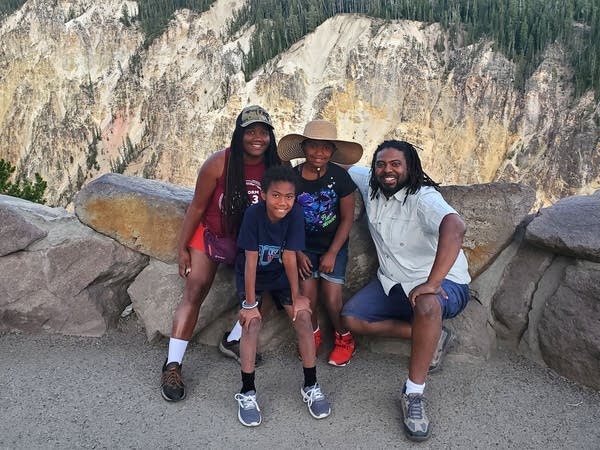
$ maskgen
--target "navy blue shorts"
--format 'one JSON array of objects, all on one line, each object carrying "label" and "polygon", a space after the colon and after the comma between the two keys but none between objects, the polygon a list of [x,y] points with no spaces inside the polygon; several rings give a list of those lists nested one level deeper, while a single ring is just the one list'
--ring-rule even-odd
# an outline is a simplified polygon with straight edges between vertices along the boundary
[{"label": "navy blue shorts", "polygon": [[[282,310],[284,306],[292,306],[291,291],[288,287],[287,289],[281,289],[268,291],[277,309]],[[238,292],[240,308],[243,302],[246,298],[245,292]],[[261,307],[262,299],[261,293],[256,293],[255,297],[257,302],[259,303],[259,308]]]},{"label": "navy blue shorts", "polygon": [[[348,316],[368,322],[376,322],[390,319],[411,322],[413,317],[413,310],[408,298],[400,284],[396,284],[390,291],[389,295],[386,295],[378,278],[376,278],[350,298],[343,308],[341,316]],[[458,284],[449,280],[443,280],[442,287],[449,297],[445,299],[441,294],[436,295],[441,306],[443,320],[454,317],[465,308],[469,300],[469,289],[467,284]]]},{"label": "navy blue shorts", "polygon": [[312,278],[319,278],[319,277],[336,284],[345,284],[345,276],[348,259],[348,242],[338,251],[332,273],[323,273],[318,270],[320,258],[324,254],[307,251],[302,252],[310,259],[313,269]]}]

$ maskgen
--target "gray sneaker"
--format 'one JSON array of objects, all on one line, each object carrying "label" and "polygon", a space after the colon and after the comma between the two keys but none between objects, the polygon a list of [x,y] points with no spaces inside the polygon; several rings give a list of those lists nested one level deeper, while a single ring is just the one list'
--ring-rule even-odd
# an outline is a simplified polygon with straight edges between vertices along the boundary
[{"label": "gray sneaker", "polygon": [[329,403],[322,392],[318,382],[316,385],[301,388],[301,393],[303,400],[306,404],[311,415],[316,419],[320,419],[328,417],[331,413],[331,409]]},{"label": "gray sneaker", "polygon": [[401,407],[404,432],[409,439],[415,441],[423,441],[429,438],[429,421],[426,414],[424,404],[425,400],[422,394],[405,394],[406,387],[404,385],[401,401]]},{"label": "gray sneaker", "polygon": [[236,393],[234,397],[238,404],[238,418],[241,423],[246,426],[251,427],[260,425],[262,419],[259,407],[256,398],[256,392],[252,390],[244,394],[240,393]]},{"label": "gray sneaker", "polygon": [[[230,342],[226,341],[230,332],[226,332],[223,336],[219,344],[219,351],[225,356],[234,359],[241,364],[239,342],[239,340],[234,340]],[[257,353],[255,360],[255,366],[259,366],[262,362],[262,358],[261,354]]]},{"label": "gray sneaker", "polygon": [[449,349],[450,348],[453,337],[451,330],[445,327],[442,327],[441,334],[432,360],[429,367],[429,374],[434,373],[440,370],[441,368],[442,359]]}]

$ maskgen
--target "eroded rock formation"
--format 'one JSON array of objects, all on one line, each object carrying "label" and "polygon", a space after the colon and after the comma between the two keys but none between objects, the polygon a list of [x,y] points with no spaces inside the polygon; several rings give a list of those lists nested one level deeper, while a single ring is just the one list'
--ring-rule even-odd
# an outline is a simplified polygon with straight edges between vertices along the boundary
[{"label": "eroded rock formation", "polygon": [[5,331],[47,332],[87,336],[99,336],[104,334],[108,328],[115,325],[120,313],[128,302],[126,290],[148,261],[147,256],[131,250],[114,240],[99,234],[79,222],[75,216],[60,208],[51,208],[0,194],[0,241],[2,245],[2,256],[0,260],[0,330]]},{"label": "eroded rock formation", "polygon": [[375,146],[385,138],[402,138],[420,146],[423,163],[433,178],[446,184],[470,184],[497,181],[518,182],[535,188],[538,205],[549,204],[565,196],[592,192],[600,186],[599,105],[592,93],[574,99],[568,59],[560,47],[551,47],[521,92],[513,87],[514,65],[494,49],[491,42],[482,41],[462,48],[437,25],[406,21],[385,21],[357,15],[336,15],[246,80],[242,72],[243,55],[248,49],[252,28],[232,37],[226,35],[226,23],[242,2],[219,0],[204,14],[179,10],[162,36],[145,51],[141,31],[120,22],[124,4],[132,18],[138,13],[136,3],[118,0],[81,0],[55,3],[52,7],[42,0],[31,0],[0,24],[0,156],[18,166],[18,172],[29,176],[38,171],[49,183],[49,203],[66,206],[84,183],[116,168],[129,173],[192,187],[198,168],[208,155],[229,143],[236,113],[248,103],[261,103],[273,114],[277,136],[300,131],[307,120],[320,117],[335,121],[341,137],[360,141],[366,148],[363,164],[368,162]]}]

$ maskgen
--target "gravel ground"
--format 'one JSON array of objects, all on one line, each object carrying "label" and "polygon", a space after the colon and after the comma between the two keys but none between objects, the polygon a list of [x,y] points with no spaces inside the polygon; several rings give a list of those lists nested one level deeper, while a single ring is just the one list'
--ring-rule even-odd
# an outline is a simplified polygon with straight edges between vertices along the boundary
[{"label": "gravel ground", "polygon": [[0,449],[21,449],[129,448],[133,449],[208,448],[360,448],[369,449],[403,447],[438,448],[600,449],[600,393],[573,383],[529,361],[513,355],[499,354],[486,361],[469,362],[449,355],[441,372],[430,377],[426,389],[427,411],[432,424],[432,435],[428,441],[418,444],[405,440],[400,423],[399,390],[407,372],[407,358],[359,351],[346,368],[328,366],[321,356],[318,367],[319,380],[332,405],[331,417],[318,421],[309,415],[299,393],[302,376],[301,365],[292,346],[265,355],[265,362],[257,370],[258,397],[263,415],[262,425],[248,430],[237,421],[237,405],[232,395],[240,388],[239,366],[233,360],[221,357],[216,348],[191,343],[184,362],[183,373],[188,391],[186,400],[175,404],[164,402],[159,391],[160,370],[166,353],[166,340],[155,344],[147,343],[133,316],[122,321],[120,328],[101,338],[86,338],[45,335],[0,334],[0,378],[4,387],[0,392]]}]

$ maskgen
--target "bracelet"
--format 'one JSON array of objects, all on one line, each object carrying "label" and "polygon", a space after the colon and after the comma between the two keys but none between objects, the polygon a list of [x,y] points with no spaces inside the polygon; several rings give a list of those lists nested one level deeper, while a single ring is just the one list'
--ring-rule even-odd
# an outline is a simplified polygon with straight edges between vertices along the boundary
[{"label": "bracelet", "polygon": [[253,302],[255,303],[249,304],[245,301],[247,300],[244,300],[241,305],[242,309],[249,310],[253,309],[257,307],[258,307],[258,301]]}]

